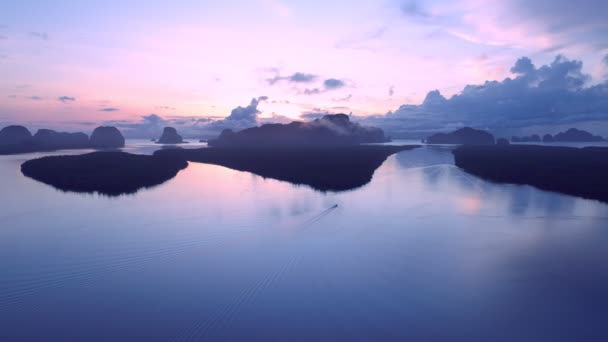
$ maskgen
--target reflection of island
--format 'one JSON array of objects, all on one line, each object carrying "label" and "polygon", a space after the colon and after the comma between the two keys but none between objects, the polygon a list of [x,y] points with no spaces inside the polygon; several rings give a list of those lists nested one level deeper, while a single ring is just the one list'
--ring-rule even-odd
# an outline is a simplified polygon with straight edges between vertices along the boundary
[{"label": "reflection of island", "polygon": [[400,168],[404,169],[425,168],[430,166],[447,165],[454,165],[454,158],[451,152],[453,148],[452,147],[436,146],[425,146],[410,152],[396,155],[396,160]]},{"label": "reflection of island", "polygon": [[606,186],[606,176],[608,172],[608,148],[593,147],[583,148],[556,147],[523,145],[515,145],[505,146],[496,145],[492,146],[463,146],[454,150],[455,162],[457,166],[472,174],[497,182],[532,185],[544,190],[553,191],[608,202],[608,186]]},{"label": "reflection of island", "polygon": [[21,168],[23,174],[29,177],[64,191],[98,193],[110,196],[115,196],[137,192],[141,188],[150,187],[160,184],[176,176],[179,171],[187,167],[187,162],[180,158],[173,158],[169,156],[154,156],[136,155],[120,152],[97,152],[76,156],[59,156],[45,157],[28,161],[23,164]]},{"label": "reflection of island", "polygon": [[321,191],[341,191],[354,189],[362,186],[371,181],[374,171],[391,155],[400,151],[411,149],[417,146],[378,146],[352,145],[354,146],[314,147],[265,148],[207,148],[192,150],[164,150],[155,152],[155,156],[180,156],[191,162],[196,162],[220,165],[236,170],[250,172],[266,178],[270,178],[297,184],[304,184]]}]

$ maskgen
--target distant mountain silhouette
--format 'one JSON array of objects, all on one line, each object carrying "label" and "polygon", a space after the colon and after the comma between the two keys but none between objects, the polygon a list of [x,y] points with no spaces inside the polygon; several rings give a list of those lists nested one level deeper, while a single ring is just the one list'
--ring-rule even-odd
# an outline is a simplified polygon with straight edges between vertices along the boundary
[{"label": "distant mountain silhouette", "polygon": [[63,191],[96,193],[111,196],[134,193],[143,188],[158,185],[176,176],[179,171],[187,167],[187,162],[182,158],[176,158],[170,155],[151,156],[130,154],[122,152],[95,152],[87,154],[74,156],[57,156],[45,157],[28,161],[22,164],[21,169],[24,175],[52,186]]},{"label": "distant mountain silhouette", "polygon": [[552,139],[556,142],[593,142],[604,141],[604,138],[599,136],[595,136],[588,132],[574,128],[570,128],[565,132],[561,132],[555,135]]},{"label": "distant mountain silhouette", "polygon": [[176,129],[172,127],[165,127],[163,131],[162,135],[156,142],[159,144],[180,144],[184,143],[183,138],[178,134]]},{"label": "distant mountain silhouette", "polygon": [[398,152],[419,147],[417,146],[380,146],[357,145],[351,146],[316,147],[315,146],[297,147],[276,146],[272,148],[215,148],[168,150],[155,151],[155,156],[180,156],[188,161],[220,165],[236,170],[250,172],[266,178],[270,178],[297,184],[307,185],[319,191],[342,191],[354,189],[364,185],[371,181],[374,171],[391,155]]},{"label": "distant mountain silhouette", "polygon": [[470,173],[497,182],[532,185],[544,190],[553,191],[576,196],[608,202],[608,188],[607,184],[608,166],[608,148],[590,147],[580,149],[576,148],[548,146],[522,145],[496,146],[463,146],[453,151],[456,165]]},{"label": "distant mountain silhouette", "polygon": [[47,129],[39,129],[33,137],[33,142],[42,149],[50,149],[54,150],[59,149],[72,149],[89,148],[89,136],[83,133],[69,133],[57,132]]},{"label": "distant mountain silhouette", "polygon": [[511,141],[516,143],[537,142],[543,142],[547,143],[558,142],[593,142],[606,141],[603,137],[599,136],[595,136],[590,133],[586,131],[574,128],[570,128],[565,132],[560,132],[554,136],[550,134],[545,134],[542,138],[536,134],[529,136],[525,136],[521,137],[515,136],[511,138]]},{"label": "distant mountain silhouette", "polygon": [[0,132],[1,140],[5,143],[0,145],[0,155],[5,154],[30,153],[30,152],[51,151],[61,149],[68,149],[89,148],[88,136],[83,133],[61,133],[46,129],[40,129],[33,137],[25,127],[21,126],[8,126]]},{"label": "distant mountain silhouette", "polygon": [[254,146],[261,147],[286,146],[315,146],[319,147],[357,145],[361,143],[379,143],[391,141],[380,128],[361,126],[360,124],[351,122],[349,116],[344,114],[327,115],[310,122],[301,122],[295,121],[289,124],[268,124],[243,130],[239,132],[235,132],[225,129],[217,139],[209,140],[209,146],[226,147],[236,147],[241,146],[250,147]]},{"label": "distant mountain silhouette", "polygon": [[0,131],[0,155],[26,153],[52,151],[64,149],[112,148],[119,148],[124,147],[124,138],[118,129],[114,127],[100,127],[96,129],[90,139],[85,133],[72,133],[58,132],[48,129],[39,129],[33,137],[27,128],[20,126],[8,126]]},{"label": "distant mountain silhouette", "polygon": [[32,138],[32,134],[28,129],[23,126],[14,125],[12,126],[8,126],[3,128],[0,132],[0,145],[16,145],[21,144],[27,142]]},{"label": "distant mountain silhouette", "polygon": [[438,133],[429,137],[424,141],[428,144],[451,144],[474,145],[491,145],[495,144],[495,140],[492,134],[484,131],[475,129],[469,127],[465,127],[450,133]]},{"label": "distant mountain silhouette", "polygon": [[90,139],[90,144],[92,148],[102,149],[106,149],[121,148],[125,146],[125,140],[120,131],[115,127],[111,127],[104,126],[100,127],[97,127],[93,132]]}]

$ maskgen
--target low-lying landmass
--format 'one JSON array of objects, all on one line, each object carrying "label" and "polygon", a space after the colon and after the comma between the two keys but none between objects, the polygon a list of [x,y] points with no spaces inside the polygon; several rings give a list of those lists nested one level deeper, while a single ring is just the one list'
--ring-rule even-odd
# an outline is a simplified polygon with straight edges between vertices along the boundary
[{"label": "low-lying landmass", "polygon": [[398,152],[415,148],[419,146],[353,145],[346,146],[311,147],[311,146],[269,148],[265,147],[233,148],[224,148],[218,147],[195,149],[163,150],[155,152],[154,156],[178,156],[191,162],[214,164],[240,171],[247,171],[263,177],[289,182],[293,184],[306,185],[320,191],[341,191],[350,190],[363,186],[371,181],[374,171],[391,155]]},{"label": "low-lying landmass", "polygon": [[[537,142],[541,142],[542,140],[541,136],[537,134],[533,134],[529,136],[515,136],[511,137],[511,142],[516,143],[520,143]],[[552,135],[550,139],[552,140]]]},{"label": "low-lying landmass", "polygon": [[187,161],[219,165],[240,171],[247,171],[261,176],[300,185],[306,185],[320,191],[343,191],[358,188],[370,182],[374,172],[390,155],[402,151],[412,149],[419,146],[354,145],[349,146],[282,148],[218,148],[184,149],[174,148],[157,150],[153,156],[137,155],[121,152],[97,152],[74,156],[52,156],[26,161],[21,168],[24,175],[64,191],[98,193],[110,196],[134,193],[140,189],[160,184],[172,178],[182,169],[187,168]]},{"label": "low-lying landmass", "polygon": [[608,148],[600,147],[573,148],[567,147],[521,145],[496,145],[492,146],[461,146],[453,151],[456,165],[466,171],[477,176],[496,182],[530,185],[542,189],[601,201],[608,202]]},{"label": "low-lying landmass", "polygon": [[158,155],[154,156],[138,155],[121,152],[95,152],[86,154],[73,156],[53,156],[30,160],[22,164],[21,170],[24,175],[63,191],[95,193],[111,196],[115,196],[134,193],[141,189],[158,185],[176,176],[179,171],[187,167],[187,162],[182,158],[176,158],[171,155]]}]

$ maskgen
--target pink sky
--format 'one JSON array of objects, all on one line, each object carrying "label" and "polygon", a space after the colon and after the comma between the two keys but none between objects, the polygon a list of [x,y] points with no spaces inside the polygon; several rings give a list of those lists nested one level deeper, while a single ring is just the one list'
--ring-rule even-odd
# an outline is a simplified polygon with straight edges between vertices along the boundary
[{"label": "pink sky", "polygon": [[[557,29],[552,25],[555,13],[545,10],[546,18],[518,7],[519,1],[460,0],[456,1],[337,1],[333,2],[262,0],[245,2],[231,1],[221,4],[215,2],[179,1],[170,5],[152,1],[146,5],[113,1],[89,6],[73,1],[44,2],[40,1],[6,2],[0,5],[0,116],[0,122],[55,123],[135,119],[153,112],[161,116],[227,116],[234,107],[247,104],[252,97],[268,96],[269,100],[259,105],[263,117],[279,115],[295,118],[308,111],[352,112],[358,115],[383,114],[406,103],[419,104],[430,90],[438,89],[445,95],[453,95],[465,86],[511,76],[509,69],[518,57],[529,56],[542,65],[561,53],[585,61],[585,70],[599,83],[606,71],[601,61],[608,51],[594,34],[606,28],[591,19],[587,27],[577,23]],[[297,72],[315,75],[317,81],[308,83],[283,81],[270,85],[266,79],[278,76],[287,77]],[[323,79],[343,80],[344,86],[325,90]],[[563,13],[562,21],[577,20],[575,16]],[[71,97],[75,101],[58,101],[61,96]],[[304,93],[315,88],[319,91],[310,96]],[[578,39],[582,29],[587,39]]]}]

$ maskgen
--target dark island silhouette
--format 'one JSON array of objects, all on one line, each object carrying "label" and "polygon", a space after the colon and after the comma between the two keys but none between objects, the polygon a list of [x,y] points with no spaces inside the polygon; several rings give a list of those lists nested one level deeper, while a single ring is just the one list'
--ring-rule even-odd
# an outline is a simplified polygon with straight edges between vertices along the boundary
[{"label": "dark island silhouette", "polygon": [[66,149],[74,149],[89,148],[89,136],[83,133],[72,133],[58,132],[47,129],[40,129],[33,137],[34,143],[42,148],[45,148],[53,150]]},{"label": "dark island silhouette", "polygon": [[108,149],[123,148],[125,145],[125,140],[123,136],[119,130],[115,127],[102,126],[96,128],[93,132],[90,139],[90,144],[92,148],[101,149]]},{"label": "dark island silhouette", "polygon": [[184,142],[183,138],[178,133],[176,129],[172,127],[165,127],[161,136],[158,140],[154,141],[158,144],[183,144]]},{"label": "dark island silhouette", "polygon": [[557,135],[546,134],[541,138],[538,134],[534,134],[530,136],[525,136],[521,137],[517,136],[512,136],[511,141],[516,143],[539,142],[549,143],[560,142],[598,142],[605,141],[604,137],[594,135],[586,131],[573,128],[571,128],[566,131],[555,134]]},{"label": "dark island silhouette", "polygon": [[95,152],[86,154],[73,156],[51,156],[31,160],[22,164],[21,171],[26,176],[66,192],[78,192],[97,193],[109,196],[116,196],[134,193],[141,189],[158,185],[176,176],[179,171],[187,167],[187,162],[182,158],[177,158],[171,155],[158,155],[154,156],[138,155],[121,152]]},{"label": "dark island silhouette", "polygon": [[293,122],[289,124],[269,124],[251,128],[238,132],[224,130],[218,138],[209,141],[210,148],[183,150],[162,150],[154,153],[158,156],[179,156],[187,161],[220,165],[236,170],[250,172],[266,178],[271,178],[296,184],[307,185],[319,191],[342,191],[354,189],[367,184],[372,178],[374,172],[391,154],[416,147],[416,146],[361,145],[365,143],[375,143],[386,142],[390,140],[380,128],[367,127],[351,122],[349,116],[343,114],[327,115],[310,122]]},{"label": "dark island silhouette", "polygon": [[[362,142],[383,142],[388,140],[381,129],[361,126],[351,122],[347,115],[329,115],[307,123],[297,122],[285,125],[277,124],[256,127],[237,132],[226,131],[207,148],[189,150],[170,145],[165,146],[151,156],[143,156],[113,152],[103,152],[67,157],[47,157],[26,162],[22,166],[22,171],[25,175],[65,191],[96,192],[108,195],[116,195],[134,192],[143,187],[159,184],[170,178],[187,165],[187,161],[220,165],[236,170],[250,172],[264,177],[308,186],[321,191],[339,191],[350,190],[367,184],[372,178],[374,171],[392,154],[417,147],[409,146],[366,145]],[[94,130],[91,142],[96,135],[99,140],[96,146],[120,145],[121,141],[118,130],[105,127]]]},{"label": "dark island silhouette", "polygon": [[26,127],[20,126],[8,126],[0,131],[0,155],[52,151],[67,149],[114,149],[124,147],[125,139],[117,128],[113,127],[100,127],[96,129],[90,139],[86,133],[72,133],[58,132],[48,129],[40,129],[33,136]]},{"label": "dark island silhouette", "polygon": [[32,135],[30,131],[26,127],[22,126],[14,125],[4,127],[4,128],[0,130],[0,145],[16,145],[28,142],[32,139]]},{"label": "dark island silhouette", "polygon": [[455,164],[467,172],[495,182],[532,185],[540,189],[608,202],[608,148],[600,147],[573,148],[567,147],[524,145],[495,145],[493,146],[462,146],[454,150]]},{"label": "dark island silhouette", "polygon": [[606,140],[602,136],[595,136],[587,131],[579,130],[575,128],[570,128],[565,132],[561,132],[555,135],[552,139],[556,142],[597,142]]},{"label": "dark island silhouette", "polygon": [[333,114],[308,122],[295,121],[289,124],[268,124],[250,128],[237,132],[230,130],[224,130],[217,139],[208,140],[209,146],[220,147],[244,147],[253,146],[262,147],[289,146],[296,147],[311,146],[350,146],[365,143],[382,143],[391,141],[380,128],[370,127],[351,122],[349,116],[345,114]]},{"label": "dark island silhouette", "polygon": [[496,140],[496,144],[499,145],[510,145],[510,141],[508,139],[504,138],[500,138]]},{"label": "dark island silhouette", "polygon": [[234,170],[250,172],[260,176],[288,182],[298,185],[306,185],[316,190],[337,192],[355,189],[370,182],[374,172],[390,155],[402,151],[412,149],[419,146],[354,145],[349,146],[330,146],[320,147],[316,146],[280,147],[272,148],[264,146],[247,148],[219,147],[196,149],[176,149],[155,151],[154,156],[179,156],[184,159],[193,162],[212,164],[223,166]]},{"label": "dark island silhouette", "polygon": [[471,145],[491,145],[495,144],[495,139],[493,135],[485,131],[474,129],[469,127],[465,127],[450,133],[438,133],[431,136],[422,142],[429,144],[448,144]]}]

